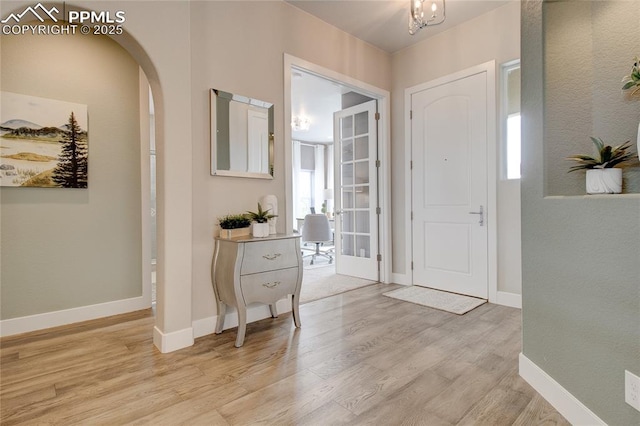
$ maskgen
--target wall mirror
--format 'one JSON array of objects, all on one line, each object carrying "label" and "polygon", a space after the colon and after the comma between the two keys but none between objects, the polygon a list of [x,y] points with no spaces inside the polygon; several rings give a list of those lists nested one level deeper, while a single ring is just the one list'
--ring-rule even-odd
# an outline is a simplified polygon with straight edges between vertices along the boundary
[{"label": "wall mirror", "polygon": [[274,104],[255,99],[211,88],[210,94],[211,146],[211,174],[215,176],[229,176],[268,179],[273,179]]}]

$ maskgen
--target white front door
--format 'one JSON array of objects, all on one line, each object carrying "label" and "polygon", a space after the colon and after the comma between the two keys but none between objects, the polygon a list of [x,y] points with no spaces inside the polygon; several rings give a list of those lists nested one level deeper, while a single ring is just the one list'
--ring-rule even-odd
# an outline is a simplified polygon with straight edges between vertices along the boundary
[{"label": "white front door", "polygon": [[334,113],[334,150],[335,169],[334,187],[336,216],[335,225],[336,273],[374,280],[379,280],[378,249],[378,217],[377,213],[378,201],[377,163],[377,124],[376,117],[377,101],[374,100]]},{"label": "white front door", "polygon": [[483,298],[488,298],[488,253],[487,212],[487,196],[487,73],[483,71],[472,75],[432,87],[411,95],[412,118],[411,122],[412,170],[413,284]]}]

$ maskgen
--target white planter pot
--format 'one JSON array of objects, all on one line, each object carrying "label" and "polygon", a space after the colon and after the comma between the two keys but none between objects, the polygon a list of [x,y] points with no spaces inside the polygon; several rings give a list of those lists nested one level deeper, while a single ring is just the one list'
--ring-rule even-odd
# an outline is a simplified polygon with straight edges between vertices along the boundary
[{"label": "white planter pot", "polygon": [[586,192],[589,194],[621,193],[622,189],[622,169],[618,168],[606,168],[604,169],[588,169],[586,175]]},{"label": "white planter pot", "polygon": [[253,223],[252,228],[252,236],[258,238],[268,237],[269,235],[269,223]]}]

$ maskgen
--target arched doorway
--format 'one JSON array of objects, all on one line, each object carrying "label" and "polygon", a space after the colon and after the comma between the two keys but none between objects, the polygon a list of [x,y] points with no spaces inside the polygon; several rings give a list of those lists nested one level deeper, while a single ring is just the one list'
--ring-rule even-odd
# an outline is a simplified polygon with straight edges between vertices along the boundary
[{"label": "arched doorway", "polygon": [[[190,258],[191,242],[190,236],[191,210],[191,198],[182,196],[186,191],[180,185],[182,178],[174,179],[174,175],[165,177],[165,159],[171,156],[173,162],[183,163],[190,160],[190,147],[180,147],[175,155],[170,152],[165,154],[165,136],[186,121],[181,117],[177,118],[181,123],[167,126],[165,118],[173,113],[165,114],[165,95],[161,87],[158,69],[155,64],[159,62],[166,64],[166,54],[156,52],[153,60],[147,50],[153,36],[149,27],[142,22],[132,24],[137,35],[135,38],[126,29],[124,34],[112,37],[113,41],[126,50],[136,64],[136,84],[138,70],[142,69],[147,78],[155,100],[156,123],[155,128],[158,156],[158,214],[159,270],[159,292],[155,333],[160,339],[153,339],[162,351],[171,350],[191,344],[193,339],[191,331],[191,279],[191,270],[184,258]],[[71,304],[53,303],[49,306],[37,307],[35,303],[22,303],[29,308],[2,319],[3,331],[7,336],[10,328],[19,323],[18,332],[29,331],[140,309],[139,299],[134,292],[114,295],[108,293],[118,285],[109,283],[93,290],[78,285],[79,282],[87,282],[92,280],[84,278],[67,280],[65,287],[69,288],[74,297],[63,298]],[[46,79],[41,79],[32,72],[38,70],[54,75],[60,70],[51,65],[62,61],[48,61],[46,68],[40,65],[5,73],[10,61],[3,61],[3,86],[3,90],[10,90],[32,96],[38,95],[54,99],[67,99],[70,91],[78,88],[77,80],[82,78],[82,73],[102,76],[101,72],[113,75],[117,74],[98,60],[91,63],[98,66],[94,69],[89,67],[72,67],[74,73],[60,73],[61,80],[50,86],[61,90],[41,90],[34,85],[19,85],[27,82],[26,77],[31,74],[32,80],[42,85],[46,83]],[[89,191],[66,192],[37,190],[30,193],[31,200],[20,199],[26,192],[15,191],[11,192],[4,191],[3,204],[14,210],[13,218],[21,215],[16,210],[16,205],[46,206],[49,211],[52,204],[58,208],[63,205],[62,209],[80,206],[90,206],[90,201],[96,200]],[[48,253],[63,253],[68,254],[74,250],[78,253],[94,251],[102,253],[115,253],[123,258],[128,256],[122,245],[107,250],[104,242],[110,239],[111,235],[99,237],[90,236],[90,232],[84,232],[81,237],[76,237],[77,244],[59,244],[59,247],[49,247],[44,250]],[[50,290],[40,287],[32,291],[24,290],[25,280],[18,269],[15,294],[33,294],[45,301],[51,301],[50,294],[56,294],[56,290]],[[108,270],[110,262],[104,262],[98,265],[80,260],[76,264],[91,270],[95,276],[101,277],[107,275],[103,271]],[[189,110],[183,106],[188,103],[188,95],[178,95],[176,99],[167,100],[182,111]],[[32,280],[40,283],[50,282],[52,267],[48,264],[39,269],[48,276]],[[14,4],[2,10],[3,17],[15,12],[20,14],[26,5],[18,6]],[[167,345],[165,341],[169,335],[174,335],[177,329],[181,337],[179,343]],[[29,240],[32,246],[40,246],[47,237],[42,233]],[[17,229],[26,229],[11,221],[11,214],[4,214],[1,219]],[[3,59],[8,58],[6,55],[11,36],[3,37]],[[109,90],[101,81],[97,81],[94,86],[99,90]],[[178,187],[166,192],[167,183],[176,181]],[[78,213],[75,225],[81,224],[87,217]],[[113,135],[108,126],[98,131],[102,134]],[[120,200],[105,201],[106,206],[120,204]],[[131,228],[128,236],[142,234],[139,230]],[[20,236],[14,236],[14,240],[28,240],[23,232]],[[68,4],[58,6],[60,10],[68,9],[75,7]],[[101,178],[95,182],[108,185],[109,179]],[[29,259],[28,253],[23,256],[16,256],[26,263]],[[93,132],[98,132],[97,120],[93,120]],[[170,253],[166,253],[167,245],[176,249]],[[2,288],[7,289],[9,280],[4,280]],[[34,314],[41,322],[33,325]],[[174,87],[171,93],[184,92],[183,87],[178,91]],[[122,109],[117,105],[112,105],[111,111]],[[82,101],[82,97],[70,96],[75,101]],[[165,282],[180,283],[178,286],[166,285]],[[99,99],[85,103],[101,104]],[[8,276],[3,264],[3,279]],[[180,6],[185,15],[189,8]],[[85,247],[81,244],[90,242],[91,247]],[[139,112],[139,106],[136,102],[136,117]],[[53,242],[58,238],[54,235],[49,238]],[[162,264],[169,264],[169,272]],[[65,228],[72,229],[74,224],[71,220],[71,225]],[[53,216],[49,215],[46,220],[51,221]],[[179,297],[171,297],[175,293],[179,293]],[[85,35],[84,41],[92,40]],[[111,129],[120,127],[117,123]],[[6,297],[7,303],[14,304]],[[11,74],[15,84],[11,84]],[[58,264],[61,271],[65,267]],[[74,311],[69,319],[69,311]],[[119,223],[115,217],[112,222]],[[102,147],[110,145],[106,142]],[[117,177],[121,173],[113,173]],[[93,169],[98,171],[100,166]],[[41,255],[37,260],[42,261]],[[185,183],[189,185],[190,179]]]}]

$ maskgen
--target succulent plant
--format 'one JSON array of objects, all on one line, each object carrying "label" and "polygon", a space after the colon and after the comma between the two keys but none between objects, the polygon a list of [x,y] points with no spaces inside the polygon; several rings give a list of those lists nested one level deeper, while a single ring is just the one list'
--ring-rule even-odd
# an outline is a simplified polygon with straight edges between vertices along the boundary
[{"label": "succulent plant", "polygon": [[578,164],[570,168],[568,172],[585,169],[597,169],[612,168],[623,163],[632,160],[636,153],[629,152],[632,142],[628,141],[618,146],[614,147],[607,145],[600,138],[590,137],[595,146],[598,153],[598,157],[593,157],[585,155],[574,155],[566,158],[570,160],[578,162]]},{"label": "succulent plant", "polygon": [[246,216],[248,219],[254,221],[258,223],[266,223],[270,219],[278,216],[268,213],[271,209],[263,210],[261,205],[262,204],[258,203],[258,208],[257,212],[247,211]]}]

